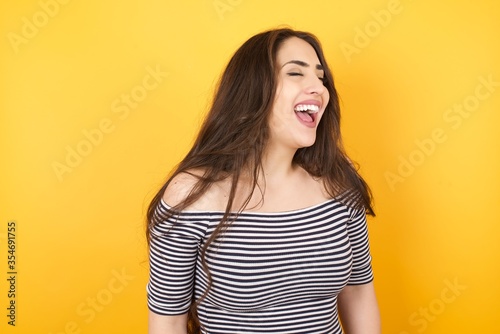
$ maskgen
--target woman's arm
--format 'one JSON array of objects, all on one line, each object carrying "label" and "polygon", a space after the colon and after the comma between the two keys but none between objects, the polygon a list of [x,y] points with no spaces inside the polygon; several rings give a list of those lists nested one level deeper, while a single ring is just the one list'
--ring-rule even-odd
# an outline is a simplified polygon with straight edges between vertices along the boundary
[{"label": "woman's arm", "polygon": [[204,220],[194,219],[181,213],[176,213],[172,216],[168,206],[179,204],[189,193],[196,179],[188,174],[184,174],[175,177],[163,195],[163,200],[167,205],[160,202],[155,212],[149,247],[150,265],[150,277],[147,286],[147,293],[149,311],[148,316],[148,334],[187,334],[187,316],[193,297],[193,289],[195,268],[200,240],[203,238],[207,224]]},{"label": "woman's arm", "polygon": [[157,314],[149,310],[148,325],[148,334],[187,334],[187,313],[181,315],[171,316],[165,316]]},{"label": "woman's arm", "polygon": [[338,308],[342,325],[346,333],[347,334],[380,334],[381,332],[380,316],[373,283],[371,283],[356,285],[347,285],[340,293],[338,297]]}]

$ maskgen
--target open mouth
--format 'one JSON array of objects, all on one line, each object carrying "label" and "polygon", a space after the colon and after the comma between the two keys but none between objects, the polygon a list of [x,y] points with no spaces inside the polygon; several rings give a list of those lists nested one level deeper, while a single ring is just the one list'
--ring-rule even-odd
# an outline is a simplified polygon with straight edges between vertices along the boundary
[{"label": "open mouth", "polygon": [[320,108],[316,105],[308,104],[300,104],[296,106],[295,106],[294,110],[300,120],[307,123],[313,123],[315,120],[318,112]]}]

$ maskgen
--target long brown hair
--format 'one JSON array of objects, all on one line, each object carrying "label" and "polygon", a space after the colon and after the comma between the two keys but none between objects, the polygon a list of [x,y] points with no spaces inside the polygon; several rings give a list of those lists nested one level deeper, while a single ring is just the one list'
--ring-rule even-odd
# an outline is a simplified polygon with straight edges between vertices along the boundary
[{"label": "long brown hair", "polygon": [[[269,137],[268,118],[273,105],[277,84],[277,72],[276,59],[278,50],[284,41],[292,37],[297,37],[307,42],[314,48],[324,70],[324,84],[330,94],[330,98],[317,129],[316,140],[312,146],[298,149],[293,159],[293,164],[300,166],[313,176],[322,179],[326,190],[331,197],[344,193],[351,193],[346,200],[351,206],[365,210],[369,214],[374,215],[370,189],[347,156],[343,147],[340,129],[340,112],[338,96],[335,88],[332,74],[325,59],[320,43],[315,36],[309,33],[285,28],[266,31],[250,38],[238,49],[230,60],[219,81],[211,107],[192,147],[186,156],[172,172],[167,180],[150,203],[147,214],[147,234],[148,243],[154,235],[150,231],[155,226],[154,213],[166,189],[173,178],[180,173],[189,173],[197,178],[197,182],[187,197],[173,207],[173,211],[181,211],[198,200],[214,183],[226,179],[230,180],[231,187],[223,219],[202,247],[200,256],[211,287],[211,277],[205,262],[205,254],[208,247],[214,240],[222,235],[230,223],[228,217],[232,211],[238,182],[244,170],[250,174],[251,191],[241,207],[236,211],[241,212],[249,202],[252,192],[258,188],[258,177],[262,169],[262,157]],[[207,295],[206,290],[204,295],[193,303],[190,313],[189,333],[199,333],[199,325],[196,313],[196,305]],[[203,170],[203,175],[193,175],[192,170]]]}]

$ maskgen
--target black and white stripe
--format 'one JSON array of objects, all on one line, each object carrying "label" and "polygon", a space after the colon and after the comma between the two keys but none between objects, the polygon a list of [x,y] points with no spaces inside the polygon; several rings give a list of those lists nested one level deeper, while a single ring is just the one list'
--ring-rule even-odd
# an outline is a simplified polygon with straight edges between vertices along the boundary
[{"label": "black and white stripe", "polygon": [[[269,213],[244,212],[239,214],[221,239],[209,246],[206,259],[213,281],[212,288],[198,309],[198,313],[206,333],[342,333],[337,314],[337,295],[346,284],[364,284],[373,280],[365,213],[346,206],[336,199],[308,208],[285,212]],[[202,295],[207,286],[207,278],[201,267],[199,251],[222,218],[223,212],[198,212],[186,211],[170,217],[170,207],[162,201],[156,210],[155,223],[150,250],[150,280],[147,287],[149,308],[156,313],[164,315],[175,315],[187,312],[194,292],[196,298]]]}]

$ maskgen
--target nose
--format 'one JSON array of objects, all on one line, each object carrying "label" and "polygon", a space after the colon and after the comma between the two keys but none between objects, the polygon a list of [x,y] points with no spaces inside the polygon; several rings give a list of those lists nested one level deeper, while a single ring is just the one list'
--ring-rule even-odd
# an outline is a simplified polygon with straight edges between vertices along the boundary
[{"label": "nose", "polygon": [[326,88],[323,83],[322,79],[319,78],[315,75],[311,75],[307,81],[305,88],[306,92],[309,94],[321,95],[325,92]]}]

